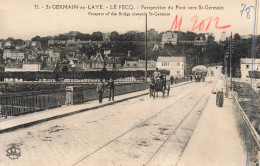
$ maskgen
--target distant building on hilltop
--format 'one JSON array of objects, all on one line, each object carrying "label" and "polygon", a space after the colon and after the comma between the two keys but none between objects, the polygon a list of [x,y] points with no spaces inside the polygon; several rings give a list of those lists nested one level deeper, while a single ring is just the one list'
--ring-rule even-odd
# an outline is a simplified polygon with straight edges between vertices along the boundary
[{"label": "distant building on hilltop", "polygon": [[102,33],[103,41],[110,41],[110,37],[109,33]]},{"label": "distant building on hilltop", "polygon": [[6,49],[4,49],[3,54],[3,59],[8,59],[8,58],[16,60],[23,60],[25,57],[24,53],[16,50]]},{"label": "distant building on hilltop", "polygon": [[163,44],[168,43],[172,43],[174,45],[178,44],[177,43],[178,36],[177,33],[170,31],[166,31],[168,32],[164,32],[162,36],[162,42],[161,43]]},{"label": "distant building on hilltop", "polygon": [[176,77],[184,77],[185,75],[186,61],[186,57],[174,57],[166,56],[168,57],[160,56],[159,56],[157,60],[156,67],[160,70],[168,70],[170,71],[170,75]]}]

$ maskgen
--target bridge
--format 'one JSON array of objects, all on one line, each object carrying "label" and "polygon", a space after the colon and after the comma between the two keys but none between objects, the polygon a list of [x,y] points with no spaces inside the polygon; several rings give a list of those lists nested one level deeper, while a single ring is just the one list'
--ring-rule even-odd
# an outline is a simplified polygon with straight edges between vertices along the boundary
[{"label": "bridge", "polygon": [[[218,81],[209,79],[204,82],[193,82],[189,81],[172,85],[169,96],[164,98],[160,92],[158,98],[150,98],[147,89],[116,95],[114,103],[105,98],[103,103],[99,104],[96,99],[82,104],[53,108],[43,111],[17,116],[12,116],[0,119],[0,165],[31,165],[44,166],[56,165],[68,166],[79,165],[101,166],[105,165],[126,166],[149,166],[172,166],[200,166],[204,165],[217,166],[223,165],[228,166],[237,166],[254,165],[257,161],[259,148],[258,135],[244,114],[235,96],[224,99],[224,107],[216,107],[216,95],[212,92],[219,83]],[[16,159],[11,160],[7,155],[9,145],[19,148],[21,155]],[[246,146],[246,140],[250,142],[250,146]],[[241,131],[248,128],[250,130]]]}]

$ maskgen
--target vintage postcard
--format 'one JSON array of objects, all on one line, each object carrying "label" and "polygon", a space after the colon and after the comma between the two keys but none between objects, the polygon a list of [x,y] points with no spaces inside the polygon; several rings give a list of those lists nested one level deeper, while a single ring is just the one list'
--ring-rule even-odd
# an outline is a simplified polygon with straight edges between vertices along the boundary
[{"label": "vintage postcard", "polygon": [[183,1],[177,0],[22,0],[0,0],[0,166],[158,166],[257,166],[260,161],[260,66],[259,5],[259,0],[195,0]]}]

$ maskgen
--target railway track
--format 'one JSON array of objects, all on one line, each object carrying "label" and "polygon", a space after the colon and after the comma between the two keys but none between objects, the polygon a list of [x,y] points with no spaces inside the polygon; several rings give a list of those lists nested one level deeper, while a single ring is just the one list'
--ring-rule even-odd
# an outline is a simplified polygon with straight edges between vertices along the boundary
[{"label": "railway track", "polygon": [[[144,165],[145,166],[147,166],[151,165],[151,162],[155,157],[162,149],[168,142],[172,137],[175,134],[176,130],[180,129],[182,126],[182,125],[189,116],[190,114],[191,116],[191,113],[195,111],[195,109],[201,101],[205,96],[205,95],[208,91],[209,94],[209,89],[211,88],[206,88],[206,89],[197,102],[190,108],[188,112],[184,117],[172,131],[163,143],[159,146],[155,152],[147,161]],[[205,101],[208,101],[209,97],[208,99]],[[210,92],[211,94],[211,91]]]},{"label": "railway track", "polygon": [[[90,157],[106,147],[114,142],[120,138],[124,136],[130,132],[140,127],[149,121],[153,119],[161,114],[175,104],[190,97],[203,88],[204,90],[205,84],[203,84],[191,92],[187,94],[176,100],[167,106],[151,116],[150,116],[141,122],[135,125],[131,128],[125,132],[106,143],[98,148],[92,152],[88,154],[87,154],[79,160],[72,165],[77,165],[83,161],[84,160]],[[178,124],[174,130],[172,130],[171,134],[169,134],[167,138],[163,142],[156,150],[154,154],[147,160],[145,165],[149,165],[151,162],[170,139],[177,129],[179,129],[183,123],[202,99],[209,90],[210,88],[211,87],[207,84],[210,87],[205,88],[205,89],[200,97],[192,106],[187,113]]]}]

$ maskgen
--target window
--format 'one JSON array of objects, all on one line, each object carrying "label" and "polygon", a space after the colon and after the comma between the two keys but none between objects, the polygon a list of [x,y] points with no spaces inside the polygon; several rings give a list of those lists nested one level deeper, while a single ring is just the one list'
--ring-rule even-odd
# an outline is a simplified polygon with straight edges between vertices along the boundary
[{"label": "window", "polygon": [[180,63],[177,63],[177,66],[180,66]]},{"label": "window", "polygon": [[169,62],[162,62],[162,66],[169,66]]},{"label": "window", "polygon": [[246,69],[250,68],[249,67],[249,65],[246,65]]},{"label": "window", "polygon": [[214,71],[211,71],[211,76],[214,76]]},{"label": "window", "polygon": [[179,72],[181,71],[177,71],[177,74],[181,73]]}]

